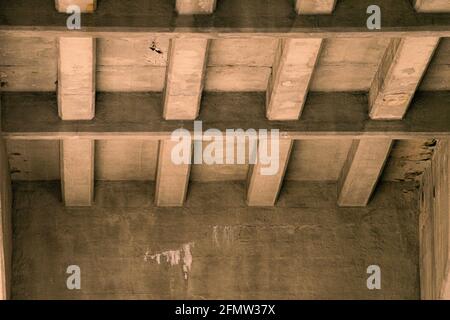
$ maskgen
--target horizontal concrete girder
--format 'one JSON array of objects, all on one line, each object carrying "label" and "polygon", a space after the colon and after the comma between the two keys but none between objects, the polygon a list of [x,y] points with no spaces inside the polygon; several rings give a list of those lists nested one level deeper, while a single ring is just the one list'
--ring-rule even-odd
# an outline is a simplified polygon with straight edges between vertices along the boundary
[{"label": "horizontal concrete girder", "polygon": [[[203,130],[214,128],[224,131],[228,129],[279,129],[283,138],[299,139],[328,138],[388,137],[394,139],[408,139],[450,137],[450,92],[417,92],[404,119],[400,121],[390,121],[370,120],[368,112],[367,95],[362,93],[319,93],[311,92],[308,97],[301,118],[295,121],[270,121],[265,116],[265,93],[204,93],[198,119],[203,121]],[[182,128],[193,131],[194,120],[167,121],[163,119],[163,105],[161,93],[132,93],[128,94],[116,93],[101,93],[97,95],[96,116],[92,121],[63,121],[58,117],[56,95],[44,93],[3,93],[2,98],[2,122],[3,136],[8,139],[62,139],[66,138],[113,139],[149,139],[158,140],[169,137],[175,129]]]},{"label": "horizontal concrete girder", "polygon": [[335,36],[344,37],[386,37],[427,36],[450,37],[450,13],[420,13],[407,1],[378,0],[377,5],[388,10],[383,10],[382,26],[381,30],[372,31],[367,29],[367,7],[374,3],[364,0],[348,0],[340,2],[331,15],[319,15],[307,16],[297,15],[292,0],[268,0],[263,2],[259,0],[229,0],[221,2],[213,15],[198,16],[194,19],[189,15],[181,16],[174,10],[173,2],[165,0],[134,0],[132,3],[120,0],[102,1],[94,15],[82,15],[82,30],[78,31],[67,30],[66,23],[67,16],[56,12],[53,1],[43,0],[26,0],[22,1],[0,1],[0,35],[11,34],[18,36],[44,36],[99,37],[140,37],[147,38],[155,35],[172,37],[201,36],[208,38],[246,36],[246,37],[259,36],[326,38]]}]

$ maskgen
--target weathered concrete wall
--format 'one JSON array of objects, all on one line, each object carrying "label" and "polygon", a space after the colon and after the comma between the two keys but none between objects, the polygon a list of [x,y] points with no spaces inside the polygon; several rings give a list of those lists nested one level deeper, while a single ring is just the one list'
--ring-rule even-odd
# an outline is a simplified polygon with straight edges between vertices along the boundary
[{"label": "weathered concrete wall", "polygon": [[420,197],[420,214],[419,223],[420,233],[419,237],[420,243],[420,264],[421,286],[421,295],[422,299],[450,299],[450,257],[449,252],[450,248],[449,179],[449,151],[450,146],[447,140],[440,140],[437,144],[431,163],[430,167],[426,169],[422,178]]},{"label": "weathered concrete wall", "polygon": [[12,261],[12,201],[11,184],[9,171],[9,166],[5,147],[3,139],[0,139],[0,300],[5,300],[10,298],[11,291]]},{"label": "weathered concrete wall", "polygon": [[[15,182],[13,299],[107,299],[176,299],[238,299],[251,298],[310,299],[314,298],[335,299],[375,299],[382,298],[419,299],[418,225],[417,190],[413,184],[381,183],[371,204],[366,208],[336,208],[336,184],[330,183],[286,182],[281,192],[281,198],[275,208],[248,208],[244,202],[245,188],[244,183],[191,183],[186,208],[155,208],[152,199],[154,185],[142,182],[98,182],[96,188],[96,204],[91,208],[73,209],[62,207],[58,183]],[[66,288],[66,267],[74,264],[81,267],[81,291],[71,291]],[[382,290],[367,290],[367,267],[374,264],[381,266]]]}]

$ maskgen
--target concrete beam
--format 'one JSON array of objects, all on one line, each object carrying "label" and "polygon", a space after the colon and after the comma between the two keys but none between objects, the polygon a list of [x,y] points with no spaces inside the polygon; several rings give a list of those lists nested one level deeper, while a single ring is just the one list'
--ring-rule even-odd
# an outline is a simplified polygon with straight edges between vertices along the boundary
[{"label": "concrete beam", "polygon": [[296,0],[295,6],[296,10],[299,15],[310,15],[327,14],[331,14],[335,7],[337,0]]},{"label": "concrete beam", "polygon": [[[249,177],[247,189],[247,204],[250,206],[274,206],[278,197],[281,188],[293,145],[293,141],[289,139],[279,139],[279,150],[278,157],[272,160],[274,161],[278,161],[279,166],[275,174],[265,175],[260,171],[264,168],[268,168],[270,166],[262,164],[259,160],[256,164],[251,166],[249,172]],[[269,143],[270,146],[270,142],[264,141],[263,143]]]},{"label": "concrete beam", "polygon": [[94,146],[95,144],[93,140],[62,140],[60,144],[61,178],[62,192],[63,200],[67,206],[90,206],[92,203],[94,195]]},{"label": "concrete beam", "polygon": [[368,139],[354,140],[338,181],[338,205],[348,207],[362,207],[367,205],[378,181],[390,152],[392,144],[392,139],[372,139]]},{"label": "concrete beam", "polygon": [[450,2],[447,0],[412,0],[414,8],[419,12],[427,12],[431,13],[436,12],[450,12]]},{"label": "concrete beam", "polygon": [[72,5],[76,5],[80,7],[82,13],[92,13],[96,10],[97,4],[97,0],[55,0],[55,6],[57,11],[62,13],[66,13],[67,8]]},{"label": "concrete beam", "polygon": [[[214,128],[224,131],[231,128],[241,128],[245,130],[252,128],[278,129],[284,138],[297,139],[311,139],[330,138],[349,139],[370,138],[409,139],[450,138],[450,92],[417,92],[406,116],[402,121],[382,121],[369,119],[367,95],[363,93],[324,93],[310,92],[307,99],[301,119],[297,121],[272,121],[267,119],[265,112],[265,93],[204,93],[199,120],[203,121],[203,131]],[[8,139],[106,139],[159,140],[169,138],[174,130],[184,128],[193,133],[194,125],[192,120],[167,121],[162,118],[162,95],[158,93],[130,93],[97,93],[97,116],[91,121],[61,121],[55,112],[56,106],[55,95],[46,93],[2,93],[2,135]]]},{"label": "concrete beam", "polygon": [[[156,183],[155,202],[157,206],[168,207],[178,207],[183,206],[186,197],[189,180],[190,170],[190,164],[177,164],[172,161],[172,151],[178,142],[174,142],[170,140],[160,140],[159,150],[157,172]],[[190,160],[192,157],[192,149],[189,155]]]},{"label": "concrete beam", "polygon": [[322,39],[288,39],[284,40],[280,40],[280,42],[268,88],[267,93],[267,117],[271,120],[296,120],[300,117],[307,95],[311,78],[319,55],[322,42]]},{"label": "concrete beam", "polygon": [[173,39],[170,46],[169,63],[167,70],[164,106],[164,118],[167,120],[185,120],[194,119],[198,116],[204,84],[204,79],[208,48],[208,40],[204,39]]},{"label": "concrete beam", "polygon": [[430,61],[439,42],[439,38],[435,37],[417,38],[410,37],[399,39],[393,39],[389,45],[381,62],[370,89],[369,96],[369,112],[372,119],[398,120],[403,118],[426,70]]},{"label": "concrete beam", "polygon": [[91,38],[59,38],[59,47],[58,74],[58,111],[62,120],[89,120],[93,118],[95,114],[95,64],[96,58],[95,39]]},{"label": "concrete beam", "polygon": [[365,22],[368,2],[359,0],[345,0],[332,15],[313,15],[306,18],[295,13],[293,6],[288,5],[280,5],[280,0],[223,1],[223,5],[218,5],[214,15],[203,15],[200,19],[189,16],[179,16],[166,0],[132,0],[133,5],[118,5],[119,1],[101,1],[97,14],[82,16],[82,33],[69,30],[59,14],[48,14],[54,10],[54,3],[47,0],[39,0],[39,7],[36,0],[22,0],[20,1],[0,1],[0,36],[37,37],[80,37],[133,38],[151,39],[159,37],[178,38],[194,37],[211,39],[244,37],[245,38],[261,37],[292,38],[328,38],[335,37],[356,38],[367,37],[374,38],[420,36],[450,37],[450,13],[433,13],[427,14],[419,13],[411,6],[405,5],[405,1],[377,0],[379,6],[390,10],[383,10],[383,27],[376,32],[368,29]]},{"label": "concrete beam", "polygon": [[3,139],[0,139],[0,170],[1,174],[0,185],[0,300],[5,300],[10,299],[11,295],[12,269],[12,196],[10,174],[8,159],[5,146]]},{"label": "concrete beam", "polygon": [[176,10],[179,14],[183,15],[204,14],[211,14],[215,11],[216,7],[216,0],[176,0]]}]

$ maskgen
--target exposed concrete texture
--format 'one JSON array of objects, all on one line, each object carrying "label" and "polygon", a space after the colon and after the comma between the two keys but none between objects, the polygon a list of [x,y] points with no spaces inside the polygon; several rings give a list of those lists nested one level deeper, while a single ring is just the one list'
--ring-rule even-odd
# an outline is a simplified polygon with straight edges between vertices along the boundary
[{"label": "exposed concrete texture", "polygon": [[438,45],[439,41],[438,37],[417,38],[411,37],[396,39],[392,39],[381,62],[369,92],[369,112],[372,119],[386,119],[391,120],[403,118],[418,86]]},{"label": "exposed concrete texture", "polygon": [[20,38],[0,37],[0,91],[56,91],[58,56],[57,43],[55,38]]},{"label": "exposed concrete texture", "polygon": [[61,185],[64,201],[67,206],[89,206],[93,200],[94,186],[94,158],[95,142],[91,140],[63,140],[60,144],[60,149]]},{"label": "exposed concrete texture", "polygon": [[96,41],[94,38],[60,38],[58,44],[59,48],[58,69],[58,111],[62,120],[91,120],[95,114],[95,87]]},{"label": "exposed concrete texture", "polygon": [[450,3],[446,0],[412,0],[412,2],[415,8],[418,12],[450,12]]},{"label": "exposed concrete texture", "polygon": [[97,40],[97,58],[96,81],[97,90],[103,92],[133,92],[164,91],[166,70],[170,40],[166,38],[153,37],[148,39],[118,38],[101,38]]},{"label": "exposed concrete texture", "polygon": [[[155,202],[158,206],[173,207],[182,206],[186,198],[190,172],[190,165],[185,162],[181,159],[176,164],[174,161],[175,150],[179,149],[177,146],[178,143],[170,140],[164,140],[159,142],[159,150],[157,171],[156,178]],[[180,157],[192,159],[192,144],[188,145],[190,149],[186,155],[184,150],[180,151]]]},{"label": "exposed concrete texture", "polygon": [[420,85],[419,90],[450,90],[450,38],[441,38],[440,42],[433,57],[426,73]]},{"label": "exposed concrete texture", "polygon": [[383,170],[392,146],[392,139],[361,139],[359,140],[354,140],[351,147],[345,163],[342,170],[338,183],[338,189],[339,195],[338,202],[340,206],[349,206],[351,207],[366,206],[369,201],[372,194],[376,187],[379,178]]},{"label": "exposed concrete texture", "polygon": [[298,14],[312,15],[317,14],[331,14],[336,4],[337,0],[296,0],[296,10]]},{"label": "exposed concrete texture", "polygon": [[208,40],[200,39],[177,39],[171,41],[169,52],[169,63],[166,76],[166,81],[164,107],[164,118],[167,120],[179,120],[194,119],[198,116],[204,84],[204,77],[207,55],[209,44]]},{"label": "exposed concrete texture", "polygon": [[[14,184],[15,195],[14,228],[14,282],[13,299],[85,299],[92,298],[159,299],[163,298],[214,299],[274,298],[377,299],[382,298],[419,299],[418,248],[418,216],[415,184],[395,183],[381,183],[373,200],[367,208],[336,208],[336,185],[332,183],[286,182],[276,208],[246,208],[244,183],[192,183],[185,208],[155,208],[152,197],[154,185],[141,182],[129,183],[97,182],[95,206],[88,208],[65,208],[60,201],[58,182],[37,183],[23,182]],[[81,267],[81,291],[66,289],[66,267],[75,263]],[[382,290],[368,290],[366,268],[373,264],[380,265],[382,272]]]},{"label": "exposed concrete texture", "polygon": [[[144,38],[128,38],[98,37],[97,42],[96,89],[100,92],[162,92],[164,87],[170,37],[152,35]],[[264,38],[244,38],[212,39],[207,62],[205,91],[266,91],[279,41],[276,37]],[[368,38],[328,38],[323,40],[323,47],[311,80],[311,91],[333,92],[338,91],[369,91],[371,84],[390,41],[388,37]],[[16,37],[0,36],[0,75],[2,83],[0,91],[55,91],[57,76],[57,39],[50,37]],[[418,90],[450,90],[450,38],[443,37]]]},{"label": "exposed concrete texture", "polygon": [[449,145],[447,140],[441,140],[437,144],[431,163],[431,166],[425,170],[421,184],[420,201],[420,216],[419,220],[420,240],[420,265],[421,287],[421,295],[422,299],[450,299],[450,256],[449,251],[450,247],[449,200]]},{"label": "exposed concrete texture", "polygon": [[322,44],[322,39],[288,39],[286,40],[281,40],[275,60],[267,91],[266,104],[268,119],[275,120],[296,120],[300,116],[308,93],[310,82]]},{"label": "exposed concrete texture", "polygon": [[66,13],[68,8],[70,8],[70,6],[75,5],[80,7],[81,12],[87,13],[91,13],[95,11],[97,4],[97,0],[55,0],[55,5],[56,9],[60,12]]},{"label": "exposed concrete texture", "polygon": [[188,15],[197,14],[211,14],[215,10],[216,4],[216,0],[176,0],[176,10],[179,14],[183,15],[184,14]]},{"label": "exposed concrete texture", "polygon": [[[155,180],[158,150],[158,141],[132,140],[125,139],[121,140],[97,140],[95,144],[95,180],[102,180],[123,181],[134,180],[146,181]],[[289,180],[306,181],[337,181],[346,159],[352,143],[352,139],[313,139],[295,141],[285,178]],[[35,141],[21,140],[7,140],[7,149],[12,175],[12,180],[29,181],[54,180],[60,179],[59,140],[39,140]],[[399,140],[395,142],[381,179],[387,181],[419,181],[425,168],[429,166],[434,144],[434,140],[413,139],[415,140]],[[244,164],[200,165],[192,165],[190,180],[201,182],[224,181],[243,181],[247,179],[249,162],[248,153]],[[205,141],[202,148],[206,148],[211,142]],[[223,151],[224,159],[227,154]]]},{"label": "exposed concrete texture", "polygon": [[[279,149],[278,154],[275,154],[274,162],[278,162],[278,166],[273,168],[263,162],[263,161],[260,157],[256,164],[250,166],[247,191],[247,202],[249,206],[273,206],[276,202],[281,188],[293,145],[293,141],[288,139],[283,139],[278,142]],[[266,142],[269,146],[270,141],[266,140],[265,142],[260,142],[258,148],[262,148],[261,144]],[[273,148],[270,152],[274,154]]]},{"label": "exposed concrete texture", "polygon": [[9,167],[5,148],[4,141],[0,139],[0,175],[1,179],[0,184],[0,300],[5,300],[10,298],[11,291],[12,271],[12,199],[11,182],[9,172]]}]

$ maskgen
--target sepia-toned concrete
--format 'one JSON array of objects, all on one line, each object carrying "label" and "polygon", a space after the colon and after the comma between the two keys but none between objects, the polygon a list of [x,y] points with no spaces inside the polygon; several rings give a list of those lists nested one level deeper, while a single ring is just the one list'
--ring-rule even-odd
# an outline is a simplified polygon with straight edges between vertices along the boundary
[{"label": "sepia-toned concrete", "polygon": [[0,187],[0,300],[10,299],[11,295],[12,273],[12,263],[13,249],[12,240],[13,236],[12,217],[12,203],[13,199],[10,176],[9,173],[9,166],[4,141],[0,139],[0,172],[1,176]]},{"label": "sepia-toned concrete", "polygon": [[[244,182],[191,183],[185,208],[155,208],[152,197],[154,185],[142,182],[97,182],[95,204],[90,208],[65,208],[61,202],[58,182],[22,182],[14,184],[14,256],[13,299],[178,299],[243,299],[247,298],[266,299],[274,298],[287,299],[314,298],[337,299],[419,299],[417,185],[409,183],[381,183],[371,204],[365,208],[337,208],[336,203],[336,183],[288,182],[284,184],[277,206],[272,208],[248,208],[245,202],[245,186]],[[66,288],[66,267],[73,264],[81,267],[81,291],[71,291]],[[382,290],[371,290],[366,287],[367,267],[374,264],[379,265],[382,271]],[[166,259],[179,256],[180,260]]]},{"label": "sepia-toned concrete", "polygon": [[[371,30],[366,23],[371,0],[16,0],[0,1],[0,139],[7,147],[0,150],[0,298],[33,299],[143,298],[232,299],[254,298],[427,299],[444,298],[450,296],[448,148],[450,129],[450,6],[449,0],[376,0],[382,12],[381,30]],[[194,118],[202,122],[203,131],[250,130],[280,130],[280,150],[272,145],[270,169],[279,164],[273,175],[264,175],[265,164],[250,164],[250,154],[237,163],[221,160],[236,143],[213,143],[216,164],[174,165],[172,154],[175,143],[168,140],[175,129],[194,131]],[[82,268],[82,291],[68,291],[65,285],[67,266],[75,264]],[[366,268],[378,264],[382,271],[382,291],[371,291],[366,288]],[[68,30],[66,7],[72,3],[81,7],[81,30]],[[208,142],[195,137],[194,150]],[[13,196],[13,229],[11,233],[10,201]],[[10,180],[14,181],[14,195],[10,191]]]}]

